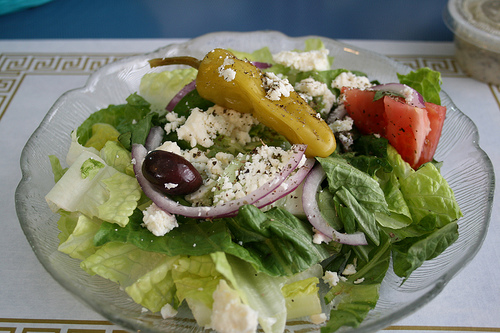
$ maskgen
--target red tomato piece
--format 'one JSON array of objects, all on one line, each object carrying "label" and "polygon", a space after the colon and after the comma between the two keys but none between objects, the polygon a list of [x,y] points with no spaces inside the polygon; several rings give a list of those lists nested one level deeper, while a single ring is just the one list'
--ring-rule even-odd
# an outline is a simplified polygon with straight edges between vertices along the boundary
[{"label": "red tomato piece", "polygon": [[426,108],[419,108],[406,104],[402,99],[386,96],[374,101],[375,91],[345,88],[341,91],[344,95],[346,111],[353,120],[357,128],[364,134],[371,134],[376,133],[388,139],[389,143],[394,147],[406,162],[416,169],[421,165],[432,160],[440,138],[446,113],[446,107],[426,102]]},{"label": "red tomato piece", "polygon": [[424,144],[420,158],[416,166],[417,167],[427,162],[432,161],[440,139],[444,122],[446,115],[446,107],[444,106],[426,102],[425,104],[430,124],[431,129],[424,142]]},{"label": "red tomato piece", "polygon": [[426,137],[430,131],[430,122],[425,109],[415,107],[394,99],[388,96],[384,96],[384,101],[386,116],[388,120],[384,137],[388,139],[389,143],[395,148],[405,161],[415,168],[420,158]]}]

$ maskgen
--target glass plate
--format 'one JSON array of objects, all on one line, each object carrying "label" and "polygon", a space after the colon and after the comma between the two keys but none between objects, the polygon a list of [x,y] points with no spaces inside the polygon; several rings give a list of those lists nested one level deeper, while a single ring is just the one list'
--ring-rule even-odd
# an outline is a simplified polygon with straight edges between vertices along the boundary
[{"label": "glass plate", "polygon": [[[181,44],[170,45],[148,54],[126,58],[105,66],[94,73],[83,88],[67,92],[59,98],[26,144],[21,157],[22,178],[16,192],[16,209],[23,230],[37,257],[49,273],[65,288],[96,311],[113,322],[130,330],[146,332],[201,332],[189,312],[182,309],[176,318],[164,319],[158,314],[144,313],[141,306],[134,303],[117,285],[97,276],[89,276],[80,269],[79,262],[57,251],[58,242],[57,215],[51,212],[43,198],[53,186],[53,177],[48,155],[54,154],[64,160],[70,143],[70,132],[93,112],[110,104],[122,104],[131,93],[138,91],[140,80],[145,73],[152,71],[146,60],[153,58],[180,55],[188,55],[201,58],[214,47],[222,47],[245,51],[252,51],[267,45],[273,53],[278,51],[304,48],[304,40],[311,37],[290,38],[278,32],[261,31],[244,33],[225,32],[208,34]],[[345,328],[340,331],[359,332],[371,332],[384,328],[417,310],[436,296],[453,276],[475,256],[485,237],[489,222],[494,190],[494,174],[490,160],[478,145],[478,132],[474,123],[455,106],[443,91],[442,102],[449,108],[436,158],[444,162],[442,173],[453,189],[464,216],[459,222],[460,238],[440,256],[418,268],[402,286],[400,278],[389,272],[382,285],[380,300],[359,328]],[[330,39],[321,38],[334,58],[334,67],[363,71],[372,79],[377,79],[381,82],[397,82],[397,73],[408,73],[410,69],[384,56]],[[290,321],[287,325],[288,331],[317,331],[320,327],[303,321]]]}]

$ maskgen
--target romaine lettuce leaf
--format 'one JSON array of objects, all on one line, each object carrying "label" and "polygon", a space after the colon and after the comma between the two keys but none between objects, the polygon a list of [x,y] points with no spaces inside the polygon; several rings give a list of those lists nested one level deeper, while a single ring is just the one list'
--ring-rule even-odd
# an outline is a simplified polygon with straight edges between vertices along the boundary
[{"label": "romaine lettuce leaf", "polygon": [[[128,222],[128,218],[133,212],[141,195],[140,188],[135,178],[126,175],[109,166],[97,155],[84,150],[67,171],[46,196],[46,200],[53,211],[56,212],[60,209],[71,212],[80,212],[91,218],[96,217],[109,222],[116,223],[124,227]],[[82,167],[88,160],[97,162],[103,165],[103,167],[90,168],[84,168],[83,172],[92,171],[85,179],[82,175]]]},{"label": "romaine lettuce leaf", "polygon": [[84,260],[80,264],[81,268],[91,275],[96,274],[119,284],[120,286],[125,287],[132,285],[141,277],[162,263],[166,255],[144,251],[131,244],[127,244],[115,242],[110,242],[98,249],[95,253]]},{"label": "romaine lettuce leaf", "polygon": [[100,157],[104,160],[107,165],[111,166],[120,172],[121,172],[130,176],[135,177],[135,174],[133,170],[133,166],[132,162],[131,153],[126,149],[117,141],[108,141],[99,152]]},{"label": "romaine lettuce leaf", "polygon": [[67,168],[63,168],[61,164],[59,159],[54,155],[49,155],[49,158],[53,174],[54,174],[54,182],[57,183],[67,170]]},{"label": "romaine lettuce leaf", "polygon": [[[96,252],[97,248],[93,243],[93,239],[96,233],[99,229],[102,222],[101,220],[95,218],[91,219],[84,215],[80,214],[72,231],[66,239],[58,245],[58,251],[68,254],[70,257],[83,260]],[[58,224],[61,225],[59,230],[64,229],[62,225],[64,220],[60,219]]]},{"label": "romaine lettuce leaf", "polygon": [[76,134],[79,143],[83,145],[92,137],[92,125],[99,123],[103,123],[111,125],[121,134],[129,132],[134,124],[146,116],[150,111],[150,104],[143,98],[135,93],[126,98],[127,104],[111,105],[92,114],[78,127]]},{"label": "romaine lettuce leaf", "polygon": [[423,67],[425,68],[420,68],[405,75],[401,74],[397,74],[400,83],[405,84],[411,87],[416,90],[421,94],[425,101],[440,105],[441,103],[440,95],[439,94],[441,90],[441,85],[442,81],[440,72],[432,70],[427,67]]},{"label": "romaine lettuce leaf", "polygon": [[458,227],[457,222],[452,222],[433,232],[419,237],[406,238],[403,240],[394,244],[392,252],[394,263],[394,272],[401,277],[408,278],[413,271],[422,265],[424,261],[433,259],[443,252],[449,246],[458,239]]},{"label": "romaine lettuce leaf", "polygon": [[226,249],[226,252],[239,257],[253,264],[256,269],[273,276],[289,276],[308,269],[312,265],[318,263],[327,258],[330,254],[324,246],[312,243],[313,232],[311,226],[303,222],[287,211],[277,206],[264,213],[253,205],[246,205],[241,207],[237,216],[223,219],[227,224],[232,233],[241,245],[234,243],[232,248]]},{"label": "romaine lettuce leaf", "polygon": [[104,145],[109,141],[117,141],[120,134],[112,125],[105,123],[96,123],[91,126],[91,130],[92,134],[90,138],[85,142],[85,147],[93,147],[97,149],[97,150],[101,150]]},{"label": "romaine lettuce leaf", "polygon": [[[176,262],[172,271],[172,276],[176,289],[176,293],[179,303],[186,300],[191,307],[194,303],[199,308],[201,303],[205,309],[212,309],[213,299],[212,295],[216,289],[222,276],[215,268],[215,265],[210,255],[204,255],[202,256],[181,256]],[[197,318],[199,324],[203,319]]]},{"label": "romaine lettuce leaf", "polygon": [[195,79],[197,74],[197,70],[193,68],[186,68],[184,69],[179,69],[167,70],[160,72],[147,73],[142,77],[139,88],[139,93],[151,104],[154,111],[161,112],[165,112],[165,108],[175,95],[185,86]]},{"label": "romaine lettuce leaf", "polygon": [[319,296],[319,277],[311,277],[306,279],[301,280],[286,284],[282,287],[282,292],[285,298],[285,302],[287,310],[287,320],[298,318],[300,317],[309,316],[322,313],[321,302]]},{"label": "romaine lettuce leaf", "polygon": [[285,300],[283,295],[281,289],[285,281],[284,277],[273,277],[266,274],[257,272],[250,264],[238,258],[220,253],[211,255],[217,268],[239,293],[244,303],[249,305],[253,309],[257,311],[259,315],[259,322],[262,328],[265,333],[279,333],[283,332],[286,322],[286,309]]},{"label": "romaine lettuce leaf", "polygon": [[462,216],[461,211],[455,199],[453,191],[439,171],[432,163],[426,163],[415,172],[403,179],[400,179],[401,189],[415,223],[419,223],[423,218],[430,214],[437,216],[438,220],[438,226],[443,226],[448,223],[456,220]]},{"label": "romaine lettuce leaf", "polygon": [[140,277],[133,283],[125,288],[126,293],[137,303],[143,306],[153,312],[157,312],[161,310],[161,308],[167,304],[173,304],[174,309],[177,307],[176,290],[171,270],[180,257],[166,257],[161,261],[151,270]]}]

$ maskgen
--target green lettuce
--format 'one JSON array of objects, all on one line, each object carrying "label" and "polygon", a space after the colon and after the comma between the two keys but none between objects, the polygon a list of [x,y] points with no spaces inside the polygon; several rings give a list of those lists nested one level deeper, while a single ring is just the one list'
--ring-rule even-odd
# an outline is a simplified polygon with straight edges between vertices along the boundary
[{"label": "green lettuce", "polygon": [[79,126],[76,132],[76,135],[80,144],[85,145],[92,136],[92,128],[94,124],[101,123],[112,125],[120,134],[130,132],[134,124],[146,116],[150,111],[150,104],[142,97],[135,93],[126,98],[127,104],[111,105],[92,114]]},{"label": "green lettuce", "polygon": [[79,264],[81,268],[91,275],[98,275],[117,283],[123,287],[130,286],[147,273],[163,262],[166,255],[144,251],[131,244],[127,244],[115,242],[110,242],[99,248],[95,253],[88,257]]},{"label": "green lettuce", "polygon": [[197,74],[197,70],[193,68],[187,68],[183,69],[166,70],[161,72],[154,72],[145,74],[141,79],[139,90],[140,95],[144,97],[152,106],[153,110],[164,113],[167,105],[178,92],[185,86],[195,79]]},{"label": "green lettuce", "polygon": [[[64,241],[60,242],[58,249],[61,252],[68,254],[70,257],[83,260],[96,252],[97,248],[93,243],[93,239],[96,233],[99,229],[102,221],[96,218],[92,219],[82,214],[73,214],[71,215],[63,214],[58,222],[58,228],[64,232],[60,234],[64,235],[68,227],[68,223],[74,224],[74,227],[71,232]],[[76,217],[78,215],[76,221],[71,221],[70,216]]]},{"label": "green lettuce", "polygon": [[128,223],[128,218],[137,206],[138,201],[141,197],[141,190],[135,178],[124,174],[109,166],[97,155],[84,150],[46,196],[47,203],[55,213],[60,209],[71,212],[80,212],[91,218],[95,217],[123,226]]},{"label": "green lettuce", "polygon": [[254,267],[249,263],[235,257],[221,253],[216,253],[211,255],[216,265],[217,270],[223,274],[225,279],[229,281],[238,292],[244,303],[247,304],[259,314],[259,322],[262,328],[265,333],[281,333],[285,329],[286,321],[286,306],[284,297],[281,291],[282,286],[285,282],[285,278],[281,277],[275,277],[256,271]]},{"label": "green lettuce", "polygon": [[425,67],[409,73],[405,75],[401,74],[397,74],[400,83],[405,84],[411,87],[420,93],[425,101],[440,105],[441,103],[440,95],[442,79],[441,78],[441,72],[432,70],[429,68]]},{"label": "green lettuce", "polygon": [[140,304],[152,312],[158,312],[167,304],[171,304],[175,308],[177,307],[176,288],[172,274],[172,269],[180,257],[171,257],[165,256],[155,267],[141,276],[134,282],[125,288],[126,293],[137,303]]}]

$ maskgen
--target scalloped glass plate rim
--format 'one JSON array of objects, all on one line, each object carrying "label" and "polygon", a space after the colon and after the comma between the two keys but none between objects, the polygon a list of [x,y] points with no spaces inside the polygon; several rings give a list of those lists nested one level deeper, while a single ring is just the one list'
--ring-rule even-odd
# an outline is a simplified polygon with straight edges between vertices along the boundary
[{"label": "scalloped glass plate rim", "polygon": [[[307,38],[321,38],[334,57],[333,67],[341,67],[345,64],[345,68],[365,71],[371,78],[386,82],[397,80],[396,73],[407,73],[412,69],[385,56],[338,41],[318,36],[290,37],[276,31],[255,31],[253,32],[220,32],[207,34],[183,43],[167,45],[153,52],[124,58],[102,67],[90,76],[84,87],[68,91],[58,99],[28,141],[21,155],[22,178],[16,190],[16,208],[21,226],[38,259],[53,278],[73,294],[81,301],[111,321],[126,328],[148,332],[163,332],[162,328],[137,319],[125,317],[118,312],[114,305],[106,304],[91,297],[63,272],[56,270],[51,261],[51,257],[39,250],[41,242],[31,224],[38,222],[39,217],[28,214],[34,210],[31,206],[32,200],[41,200],[45,194],[31,187],[34,180],[40,177],[30,164],[36,154],[36,149],[47,145],[39,139],[47,136],[56,118],[63,117],[68,101],[74,98],[92,97],[103,78],[111,77],[123,91],[122,95],[93,102],[95,111],[110,104],[121,104],[130,93],[138,89],[138,72],[142,75],[147,65],[147,59],[175,54],[201,57],[210,50],[216,47],[229,47],[243,51],[252,51],[256,49],[255,45],[269,46],[273,52],[300,47]],[[434,298],[444,287],[477,253],[486,235],[490,219],[494,188],[494,177],[492,164],[487,155],[480,148],[477,128],[474,123],[455,106],[446,93],[442,91],[443,104],[447,106],[449,115],[454,123],[459,123],[467,134],[465,140],[466,150],[474,154],[473,166],[480,169],[478,174],[486,186],[481,204],[471,210],[470,215],[475,221],[470,220],[468,213],[459,221],[459,225],[467,226],[473,223],[479,226],[473,235],[474,242],[468,246],[462,258],[442,272],[431,282],[425,285],[424,291],[415,298],[387,314],[376,312],[357,328],[346,328],[341,331],[368,332],[384,328],[415,311]],[[443,172],[446,178],[447,158],[456,155],[455,151],[443,151],[440,143],[437,154],[438,160],[441,155],[444,161]],[[393,276],[387,278],[392,286],[385,289],[390,294],[396,292],[401,281]],[[57,147],[62,152],[69,143],[69,138],[58,137],[54,139],[64,147]],[[453,137],[449,124],[445,122],[442,141],[448,136]],[[76,115],[74,121],[76,126],[89,115]],[[384,72],[372,77],[370,72],[380,72],[382,67]],[[412,295],[411,286],[403,294]],[[128,81],[135,81],[136,86],[130,86]],[[411,284],[413,275],[404,285]],[[445,143],[454,149],[454,143]],[[348,67],[355,63],[357,68]],[[73,128],[67,128],[68,134]],[[479,221],[475,220],[478,213]],[[467,180],[463,177],[457,180]],[[246,43],[247,39],[253,42]]]}]

